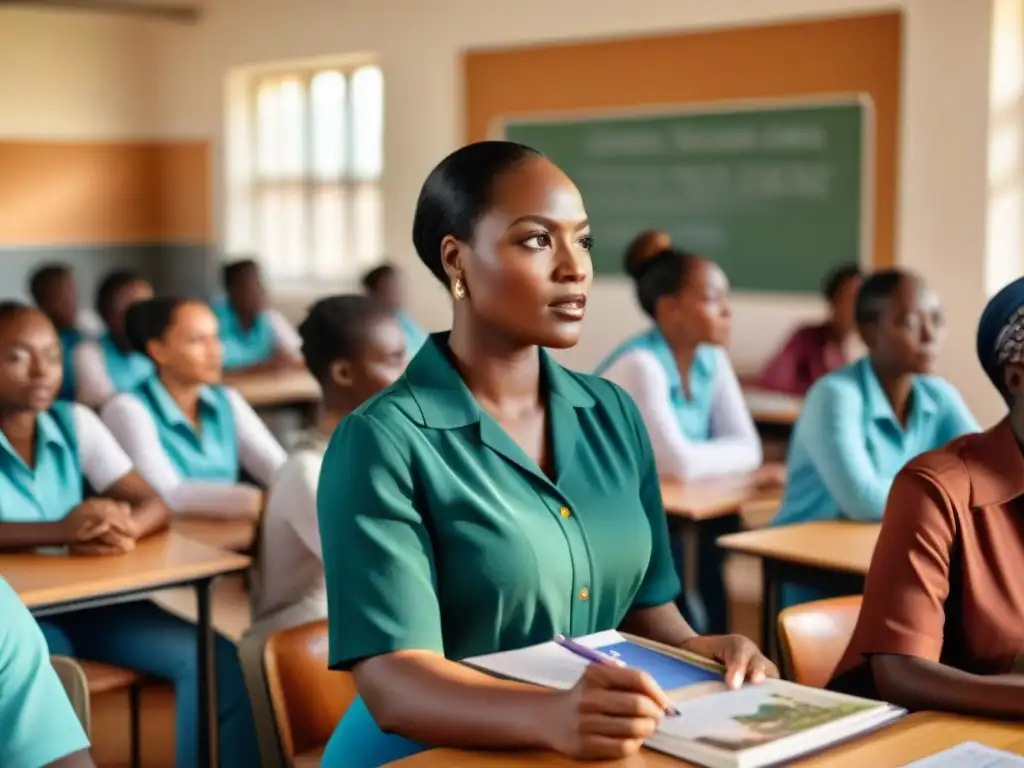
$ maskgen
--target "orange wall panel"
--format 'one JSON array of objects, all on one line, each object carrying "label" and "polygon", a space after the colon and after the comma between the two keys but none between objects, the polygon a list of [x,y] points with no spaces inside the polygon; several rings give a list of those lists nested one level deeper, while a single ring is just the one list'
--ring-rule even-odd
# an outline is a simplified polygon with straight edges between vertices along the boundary
[{"label": "orange wall panel", "polygon": [[212,239],[212,203],[211,190],[212,174],[210,146],[208,142],[191,142],[159,145],[159,193],[162,239],[169,242],[182,243],[209,243]]},{"label": "orange wall panel", "polygon": [[875,106],[874,179],[874,263],[877,268],[894,264],[897,184],[902,18],[899,12],[828,20],[616,40],[469,51],[464,55],[465,129],[467,141],[486,139],[495,121],[512,116],[561,111],[718,102],[763,98],[798,99],[809,96],[861,93],[869,95]]},{"label": "orange wall panel", "polygon": [[73,245],[210,241],[210,181],[207,144],[92,142],[0,142],[0,245]]}]

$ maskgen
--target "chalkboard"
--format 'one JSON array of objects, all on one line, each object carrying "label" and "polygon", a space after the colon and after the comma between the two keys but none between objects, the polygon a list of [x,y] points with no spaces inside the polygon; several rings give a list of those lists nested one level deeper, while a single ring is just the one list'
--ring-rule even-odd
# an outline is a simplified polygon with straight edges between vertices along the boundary
[{"label": "chalkboard", "polygon": [[677,246],[711,256],[722,266],[736,289],[761,292],[804,293],[819,291],[822,277],[836,265],[861,260],[870,240],[870,200],[866,200],[867,137],[871,135],[870,108],[865,102],[848,100],[842,103],[729,106],[698,111],[666,111],[658,114],[519,119],[504,122],[505,137],[541,150],[573,178],[583,195],[595,236],[594,265],[597,275],[621,274],[624,247],[637,233],[649,229],[666,229]]}]

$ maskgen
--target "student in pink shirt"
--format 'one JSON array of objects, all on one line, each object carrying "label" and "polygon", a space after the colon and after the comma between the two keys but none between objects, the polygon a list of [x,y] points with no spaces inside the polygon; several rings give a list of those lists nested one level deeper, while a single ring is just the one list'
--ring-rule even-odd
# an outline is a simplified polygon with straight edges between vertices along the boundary
[{"label": "student in pink shirt", "polygon": [[802,396],[818,378],[845,365],[860,356],[857,352],[857,338],[854,317],[854,307],[862,276],[858,265],[848,264],[837,268],[829,274],[823,284],[823,293],[829,304],[829,317],[824,323],[804,325],[793,332],[782,347],[767,363],[757,380],[757,385],[764,389]]}]

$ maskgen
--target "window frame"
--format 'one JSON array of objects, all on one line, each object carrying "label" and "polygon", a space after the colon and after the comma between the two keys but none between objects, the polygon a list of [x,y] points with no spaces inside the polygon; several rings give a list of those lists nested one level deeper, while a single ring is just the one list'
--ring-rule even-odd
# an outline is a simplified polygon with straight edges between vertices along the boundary
[{"label": "window frame", "polygon": [[[283,292],[300,291],[315,286],[320,290],[326,285],[349,285],[363,271],[381,258],[383,252],[360,256],[352,253],[359,238],[355,222],[359,193],[366,188],[376,191],[378,210],[377,232],[378,250],[383,251],[384,213],[382,180],[385,172],[384,139],[385,124],[384,105],[386,84],[383,69],[377,60],[368,58],[343,62],[321,61],[285,67],[260,69],[251,73],[246,95],[250,139],[247,154],[249,207],[248,238],[257,259],[270,280]],[[259,95],[264,83],[297,79],[300,83],[303,95],[302,123],[303,171],[296,177],[268,178],[262,169],[260,160],[261,130]],[[264,193],[270,190],[285,190],[292,186],[301,192],[305,257],[302,275],[286,276],[275,271],[273,262],[263,251],[260,209]],[[343,156],[348,166],[334,176],[320,175],[314,167],[314,127],[312,90],[314,78],[324,72],[337,72],[345,78]],[[355,72],[368,67],[377,68],[381,78],[381,106],[380,169],[374,177],[361,176],[352,168],[356,141],[352,82]],[[338,190],[344,207],[344,221],[349,224],[343,235],[343,250],[339,255],[345,262],[340,270],[332,274],[317,272],[316,238],[316,202],[319,191]]]}]

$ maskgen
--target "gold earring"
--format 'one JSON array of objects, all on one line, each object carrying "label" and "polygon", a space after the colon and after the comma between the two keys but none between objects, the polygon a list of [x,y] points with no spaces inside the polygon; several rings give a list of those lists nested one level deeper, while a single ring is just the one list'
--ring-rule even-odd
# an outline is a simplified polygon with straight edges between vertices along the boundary
[{"label": "gold earring", "polygon": [[467,291],[464,283],[461,278],[456,278],[452,286],[452,293],[455,299],[460,301],[465,299],[467,296]]}]

